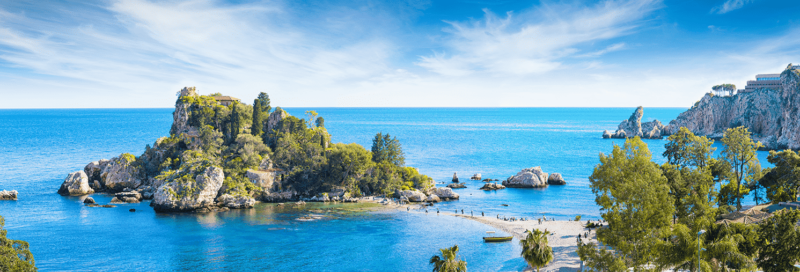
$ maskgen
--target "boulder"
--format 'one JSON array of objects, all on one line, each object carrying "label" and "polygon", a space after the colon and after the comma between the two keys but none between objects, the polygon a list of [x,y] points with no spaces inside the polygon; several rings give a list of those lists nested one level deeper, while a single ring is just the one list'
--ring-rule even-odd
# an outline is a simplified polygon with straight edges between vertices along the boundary
[{"label": "boulder", "polygon": [[398,190],[396,193],[396,196],[401,197],[405,197],[411,202],[422,202],[427,199],[426,195],[421,192],[417,190],[401,190],[403,191]]},{"label": "boulder", "polygon": [[89,185],[87,176],[84,171],[78,171],[69,174],[62,184],[58,192],[60,195],[69,196],[77,196],[91,194],[95,192]]},{"label": "boulder", "polygon": [[94,199],[92,197],[88,197],[84,199],[83,203],[88,204],[94,204],[96,203]]},{"label": "boulder", "polygon": [[481,180],[482,178],[480,173],[477,173],[475,174],[469,179],[474,180]]},{"label": "boulder", "polygon": [[455,193],[451,188],[443,187],[445,188],[439,187],[435,188],[431,191],[431,194],[437,195],[439,198],[444,199],[450,200],[455,199],[459,199],[459,194]]},{"label": "boulder", "polygon": [[90,187],[95,191],[99,191],[103,190],[102,179],[101,175],[103,170],[110,161],[104,158],[103,160],[95,161],[88,164],[84,167],[84,171],[88,178]]},{"label": "boulder", "polygon": [[125,201],[119,198],[115,197],[111,199],[110,203],[117,204],[121,204],[126,203]]},{"label": "boulder", "polygon": [[454,173],[452,180],[452,182],[459,182],[459,180],[457,174],[458,173]]},{"label": "boulder", "polygon": [[139,203],[143,198],[143,197],[139,192],[135,191],[128,191],[126,192],[119,192],[115,194],[115,199],[117,199],[127,203]]},{"label": "boulder", "polygon": [[296,199],[297,193],[293,190],[289,190],[281,192],[261,192],[258,196],[258,200],[264,202],[283,202],[290,201]]},{"label": "boulder", "polygon": [[4,191],[0,191],[0,200],[17,200],[18,198],[18,192],[15,190],[8,191],[6,190],[2,190]]},{"label": "boulder", "polygon": [[515,175],[502,182],[502,186],[503,185],[507,187],[520,188],[539,188],[547,186],[547,182],[548,174],[542,171],[540,166],[536,166],[538,167],[534,167],[522,170]]},{"label": "boulder", "polygon": [[610,131],[606,130],[604,130],[602,137],[602,138],[607,139],[611,138],[612,137],[612,133]]},{"label": "boulder", "polygon": [[101,173],[102,182],[106,189],[111,192],[119,192],[126,188],[130,188],[134,189],[142,185],[141,173],[134,163],[136,159],[133,155],[127,154],[123,154],[118,157],[111,159],[103,170],[102,175]]},{"label": "boulder", "polygon": [[465,183],[452,183],[447,185],[448,188],[456,189],[467,188],[467,187]]},{"label": "boulder", "polygon": [[496,190],[505,189],[506,187],[500,184],[494,183],[486,183],[485,185],[480,188],[480,190]]},{"label": "boulder", "polygon": [[547,183],[550,185],[564,185],[567,183],[566,182],[561,175],[562,174],[557,173],[553,173],[551,174],[550,174],[547,180]]},{"label": "boulder", "polygon": [[275,180],[276,176],[274,171],[269,171],[253,170],[251,169],[246,171],[245,176],[254,184],[259,187],[263,188],[265,191],[274,192],[279,190],[280,184]]},{"label": "boulder", "polygon": [[226,207],[232,209],[237,209],[252,208],[256,201],[251,197],[246,196],[242,195],[236,195],[224,194],[216,199],[216,200],[220,206]]},{"label": "boulder", "polygon": [[[171,181],[163,185],[156,191],[152,205],[157,212],[186,212],[207,210],[210,206],[214,204],[214,200],[223,184],[224,178],[223,169],[215,166],[211,166],[199,173],[188,173],[196,175],[193,181],[183,181],[177,177],[170,178]],[[177,171],[175,175],[179,174]]]},{"label": "boulder", "polygon": [[426,200],[426,202],[432,202],[430,203],[440,202],[441,200],[437,195],[431,194],[433,195],[428,196]]}]

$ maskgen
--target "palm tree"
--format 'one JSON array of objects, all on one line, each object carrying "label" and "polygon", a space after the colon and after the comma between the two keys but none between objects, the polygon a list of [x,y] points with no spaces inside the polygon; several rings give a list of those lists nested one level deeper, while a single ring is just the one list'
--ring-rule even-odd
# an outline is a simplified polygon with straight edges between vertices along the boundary
[{"label": "palm tree", "polygon": [[467,272],[466,261],[458,259],[457,254],[458,250],[459,250],[457,245],[452,246],[454,247],[448,248],[440,249],[442,257],[435,255],[430,259],[430,264],[434,264],[433,272]]},{"label": "palm tree", "polygon": [[539,271],[539,268],[545,266],[554,259],[552,248],[548,244],[547,236],[550,232],[543,232],[535,228],[533,231],[529,231],[527,237],[523,240],[519,241],[522,247],[521,255],[531,267],[536,267],[537,272]]}]

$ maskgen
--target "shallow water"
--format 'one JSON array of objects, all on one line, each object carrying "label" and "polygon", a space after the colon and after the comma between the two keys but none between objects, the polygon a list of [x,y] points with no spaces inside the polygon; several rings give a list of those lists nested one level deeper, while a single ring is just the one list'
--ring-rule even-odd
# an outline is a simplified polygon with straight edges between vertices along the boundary
[{"label": "shallow water", "polygon": [[[499,271],[518,270],[524,267],[517,243],[484,244],[480,238],[490,227],[460,218],[406,212],[342,213],[320,220],[304,222],[295,219],[310,212],[261,204],[251,210],[204,214],[155,214],[147,203],[120,205],[116,208],[90,208],[82,205],[79,197],[62,197],[55,193],[67,173],[80,170],[90,161],[116,156],[124,152],[140,154],[159,137],[167,135],[172,121],[172,109],[81,109],[77,110],[0,110],[0,189],[20,191],[20,201],[0,201],[0,215],[5,217],[10,238],[28,241],[41,271],[76,270],[195,270],[346,271],[419,271],[431,269],[427,260],[441,248],[459,244],[461,256],[473,271]],[[314,108],[324,119],[335,142],[358,143],[369,148],[373,136],[380,131],[396,136],[403,144],[407,164],[442,182],[449,182],[454,171],[469,187],[456,190],[461,196],[461,200],[435,205],[442,210],[484,211],[488,216],[501,215],[534,217],[543,213],[563,220],[579,214],[586,218],[597,218],[598,211],[587,182],[600,152],[608,152],[623,140],[601,140],[602,129],[612,130],[633,112],[633,108],[524,108],[478,109],[471,108],[379,109]],[[569,183],[565,186],[551,186],[545,189],[509,189],[493,192],[478,191],[483,182],[466,180],[474,173],[481,173],[484,178],[505,179],[521,169],[540,165],[545,172],[560,172]],[[665,122],[677,116],[683,108],[645,109],[645,122],[655,118]],[[663,140],[646,140],[657,162],[662,162]],[[301,117],[307,108],[288,108],[289,113]],[[98,203],[107,203],[111,197],[98,194],[94,196]],[[760,157],[765,163],[766,152],[760,152]]]}]

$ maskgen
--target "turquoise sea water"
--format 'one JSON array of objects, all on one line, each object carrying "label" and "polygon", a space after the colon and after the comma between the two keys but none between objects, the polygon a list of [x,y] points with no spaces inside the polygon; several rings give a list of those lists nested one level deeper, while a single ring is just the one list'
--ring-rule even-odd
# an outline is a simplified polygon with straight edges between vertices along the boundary
[{"label": "turquoise sea water", "polygon": [[[525,268],[517,243],[483,244],[480,238],[484,232],[494,229],[472,221],[433,214],[394,212],[335,214],[323,220],[306,222],[294,220],[311,211],[261,204],[250,210],[205,214],[155,214],[147,202],[107,209],[85,207],[77,197],[62,197],[55,193],[67,174],[81,169],[90,161],[116,156],[124,152],[140,154],[159,137],[167,135],[172,121],[172,109],[79,109],[73,110],[0,110],[0,190],[19,190],[20,201],[0,201],[0,215],[5,217],[10,238],[28,241],[41,271],[101,270],[146,271],[196,270],[339,271],[429,271],[428,259],[442,248],[458,244],[472,271],[510,271]],[[599,214],[587,182],[600,152],[607,153],[622,140],[605,140],[600,137],[603,129],[612,130],[635,109],[628,108],[314,108],[326,121],[326,125],[335,142],[356,143],[369,147],[376,132],[388,133],[400,139],[406,154],[406,162],[438,181],[448,183],[455,171],[469,188],[456,190],[461,196],[461,200],[439,204],[434,207],[446,211],[463,210],[496,215],[536,217],[543,213],[561,220],[581,215],[585,218],[597,218]],[[569,184],[541,189],[507,189],[489,193],[477,190],[483,182],[467,180],[473,173],[481,173],[484,178],[505,179],[521,169],[540,165],[545,172],[560,172]],[[646,108],[644,121],[658,119],[665,123],[686,109],[674,108]],[[664,140],[645,140],[654,154],[654,161],[662,162]],[[303,116],[305,108],[287,108],[290,115]],[[97,194],[93,196],[99,203],[107,203],[111,197]],[[760,152],[761,162],[766,162],[766,152]]]}]

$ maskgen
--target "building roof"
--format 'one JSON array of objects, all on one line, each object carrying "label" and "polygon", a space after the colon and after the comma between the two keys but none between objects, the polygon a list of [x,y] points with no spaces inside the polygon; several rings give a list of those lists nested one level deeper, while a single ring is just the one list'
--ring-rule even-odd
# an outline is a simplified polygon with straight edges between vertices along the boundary
[{"label": "building roof", "polygon": [[230,96],[213,96],[211,97],[218,101],[240,101],[240,99]]},{"label": "building roof", "polygon": [[756,78],[771,77],[780,77],[780,74],[758,74],[757,73]]}]

